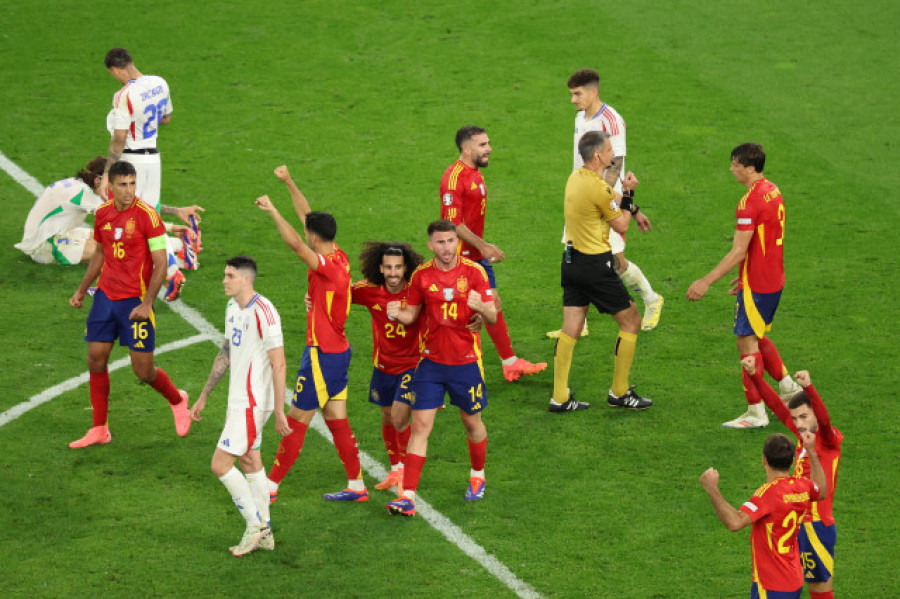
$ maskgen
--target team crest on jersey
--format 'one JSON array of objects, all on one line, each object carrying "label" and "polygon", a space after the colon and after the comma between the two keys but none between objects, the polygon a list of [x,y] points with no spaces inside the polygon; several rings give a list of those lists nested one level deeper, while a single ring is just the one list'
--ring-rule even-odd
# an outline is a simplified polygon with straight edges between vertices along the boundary
[{"label": "team crest on jersey", "polygon": [[442,201],[445,206],[449,206],[452,204],[453,198],[451,194],[447,193],[442,196]]},{"label": "team crest on jersey", "polygon": [[454,289],[452,288],[443,288],[442,293],[443,293],[443,297],[445,301],[452,301],[454,298]]},{"label": "team crest on jersey", "polygon": [[460,295],[464,297],[467,295],[468,289],[468,282],[466,278],[462,277],[457,279],[456,288]]},{"label": "team crest on jersey", "polygon": [[129,219],[127,223],[126,224],[125,232],[129,237],[133,235],[136,229],[136,225],[133,219]]},{"label": "team crest on jersey", "polygon": [[120,240],[122,236],[123,230],[122,228],[116,227],[114,231],[114,239],[116,240]]}]

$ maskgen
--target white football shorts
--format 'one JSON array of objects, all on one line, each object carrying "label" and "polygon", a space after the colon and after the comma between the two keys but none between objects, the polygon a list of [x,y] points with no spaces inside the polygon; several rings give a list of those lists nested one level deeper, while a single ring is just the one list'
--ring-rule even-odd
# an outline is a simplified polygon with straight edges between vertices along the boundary
[{"label": "white football shorts", "polygon": [[263,428],[273,411],[265,411],[260,409],[228,408],[226,415],[226,421],[216,447],[234,456],[243,456],[250,450],[259,450],[261,446]]}]

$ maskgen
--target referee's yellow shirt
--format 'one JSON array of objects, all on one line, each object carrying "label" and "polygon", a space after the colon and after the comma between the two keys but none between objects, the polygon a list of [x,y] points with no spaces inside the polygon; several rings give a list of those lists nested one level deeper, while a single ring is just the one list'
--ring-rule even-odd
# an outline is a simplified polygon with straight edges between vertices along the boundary
[{"label": "referee's yellow shirt", "polygon": [[598,174],[585,167],[575,170],[570,176],[565,189],[564,211],[567,242],[571,241],[575,250],[585,254],[599,254],[611,251],[609,240],[609,222],[622,214],[615,199],[615,192]]}]

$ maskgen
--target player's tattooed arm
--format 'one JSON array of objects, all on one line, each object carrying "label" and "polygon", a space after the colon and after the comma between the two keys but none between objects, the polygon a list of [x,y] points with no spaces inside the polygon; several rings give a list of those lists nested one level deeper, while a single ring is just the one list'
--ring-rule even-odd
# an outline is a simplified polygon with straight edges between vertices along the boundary
[{"label": "player's tattooed arm", "polygon": [[190,218],[193,216],[197,225],[202,220],[199,213],[206,210],[197,205],[181,207],[176,207],[163,204],[159,204],[159,213],[162,215],[171,215],[176,216],[188,225],[192,225]]},{"label": "player's tattooed arm", "polygon": [[107,158],[104,174],[108,173],[109,170],[112,165],[120,160],[124,149],[127,135],[127,130],[118,130],[118,129],[113,132],[108,149]]},{"label": "player's tattooed arm", "polygon": [[200,415],[205,406],[207,398],[227,371],[230,364],[230,343],[228,339],[224,339],[220,350],[215,359],[206,383],[197,400],[191,409],[191,416],[194,421],[201,421]]}]

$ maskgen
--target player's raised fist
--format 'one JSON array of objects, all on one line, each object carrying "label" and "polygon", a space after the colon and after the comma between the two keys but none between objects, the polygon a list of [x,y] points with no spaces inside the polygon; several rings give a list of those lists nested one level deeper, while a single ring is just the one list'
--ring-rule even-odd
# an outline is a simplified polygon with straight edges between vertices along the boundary
[{"label": "player's raised fist", "polygon": [[274,173],[280,180],[284,181],[288,181],[291,177],[288,169],[286,165],[282,165],[275,168]]},{"label": "player's raised fist", "polygon": [[270,212],[274,211],[274,206],[268,196],[264,195],[256,199],[255,202],[257,207],[266,212]]},{"label": "player's raised fist", "polygon": [[633,172],[629,171],[625,177],[623,181],[623,189],[630,190],[636,188],[640,182],[636,177]]},{"label": "player's raised fist", "polygon": [[389,319],[393,321],[397,320],[401,307],[401,301],[391,301],[386,304],[386,313]]},{"label": "player's raised fist", "polygon": [[799,371],[794,375],[795,381],[802,387],[807,387],[811,384],[811,380],[809,372],[804,370],[805,371]]},{"label": "player's raised fist", "polygon": [[719,478],[719,472],[713,468],[708,468],[700,477],[700,483],[706,488],[712,488],[717,487]]},{"label": "player's raised fist", "polygon": [[742,359],[741,362],[742,366],[751,376],[754,375],[756,370],[755,365],[755,359],[753,356],[749,356]]}]

